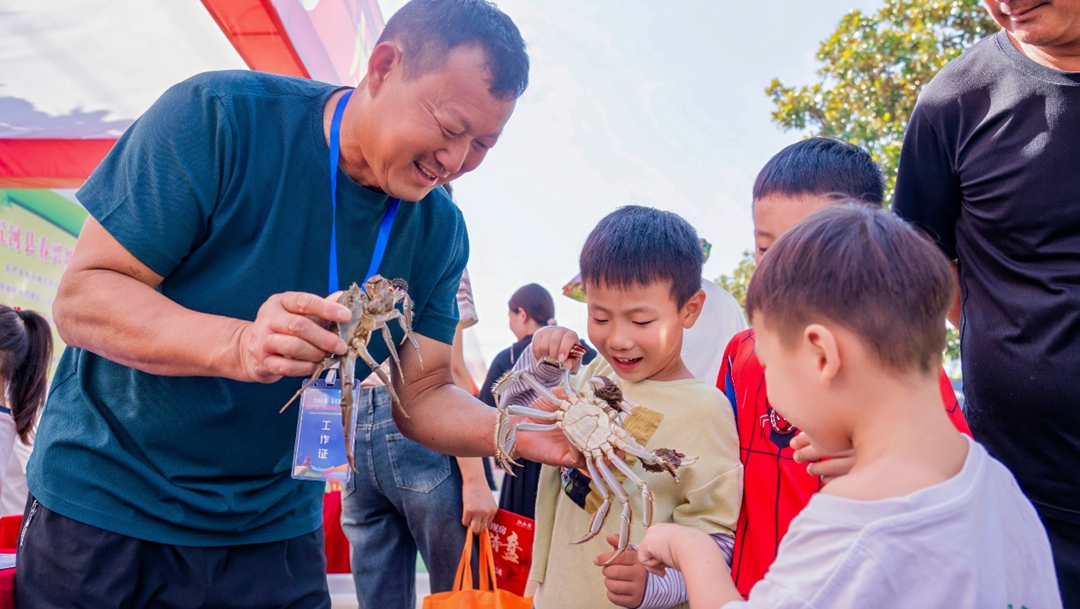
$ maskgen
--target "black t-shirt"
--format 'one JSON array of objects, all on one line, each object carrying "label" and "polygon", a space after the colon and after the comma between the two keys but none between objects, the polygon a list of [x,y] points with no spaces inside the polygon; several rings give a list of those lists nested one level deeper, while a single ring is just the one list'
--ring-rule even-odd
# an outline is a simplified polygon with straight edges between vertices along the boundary
[{"label": "black t-shirt", "polygon": [[1058,71],[1036,64],[1015,48],[1004,32],[985,39],[947,66],[925,87],[911,119],[901,154],[894,206],[898,214],[927,230],[949,257],[958,260],[963,310],[961,333],[962,361],[968,421],[976,439],[1011,469],[1025,492],[1045,515],[1080,523],[1080,181],[1080,73]]}]

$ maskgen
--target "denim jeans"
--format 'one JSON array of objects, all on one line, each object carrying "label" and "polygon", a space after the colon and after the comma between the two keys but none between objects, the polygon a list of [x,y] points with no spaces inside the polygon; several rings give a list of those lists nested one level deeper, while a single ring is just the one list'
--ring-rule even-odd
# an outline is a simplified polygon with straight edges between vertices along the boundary
[{"label": "denim jeans", "polygon": [[360,609],[411,609],[416,605],[415,580],[416,555],[418,550],[428,570],[432,592],[451,590],[467,532],[462,523],[462,476],[453,458],[427,449],[400,434],[392,419],[389,394],[385,387],[360,390],[357,405],[358,415],[354,441],[356,472],[343,488],[342,527],[352,547],[351,565]]}]

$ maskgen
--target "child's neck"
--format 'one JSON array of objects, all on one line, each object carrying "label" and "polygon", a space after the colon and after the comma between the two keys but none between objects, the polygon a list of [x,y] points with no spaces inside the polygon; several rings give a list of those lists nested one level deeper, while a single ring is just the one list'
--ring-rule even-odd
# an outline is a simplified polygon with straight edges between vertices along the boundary
[{"label": "child's neck", "polygon": [[693,375],[683,361],[680,355],[676,355],[676,357],[666,366],[651,376],[644,380],[648,380],[660,382],[664,382],[693,379]]},{"label": "child's neck", "polygon": [[855,455],[855,462],[849,474],[836,479],[825,487],[824,492],[861,500],[873,500],[902,496],[945,481],[960,473],[967,456],[968,444],[949,419],[943,407],[939,384],[929,378],[915,383],[891,379],[882,384],[878,378],[873,391],[865,394],[863,404],[873,404],[872,408],[863,408],[851,434]]}]

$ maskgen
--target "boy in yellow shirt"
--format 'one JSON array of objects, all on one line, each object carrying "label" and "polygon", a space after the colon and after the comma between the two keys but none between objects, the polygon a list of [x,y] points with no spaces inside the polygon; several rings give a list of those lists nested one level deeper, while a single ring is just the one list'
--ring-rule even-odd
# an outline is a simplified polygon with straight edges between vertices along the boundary
[{"label": "boy in yellow shirt", "polygon": [[[650,451],[664,446],[698,458],[693,465],[679,470],[678,484],[666,472],[652,473],[631,459],[633,472],[645,482],[654,496],[653,523],[678,523],[708,534],[723,554],[729,557],[742,493],[742,468],[731,406],[711,382],[694,379],[680,356],[683,330],[694,325],[706,296],[700,287],[703,258],[695,230],[678,215],[650,208],[627,205],[602,219],[587,239],[579,259],[588,304],[588,338],[603,357],[578,372],[571,382],[578,387],[596,375],[607,376],[620,387],[627,402],[640,405],[633,409],[625,424],[640,444]],[[536,535],[530,577],[535,589],[535,608],[595,607],[611,606],[598,563],[611,549],[605,537],[619,534],[620,519],[617,514],[610,515],[597,535],[573,546],[589,532],[595,512],[603,501],[586,471],[544,466],[540,479],[536,506]],[[539,358],[552,358],[576,367],[577,361],[571,354],[580,337],[569,328],[546,327],[535,334],[530,348],[519,359],[514,370],[526,370],[548,387],[560,381],[558,374],[535,365]],[[646,585],[645,606],[656,599],[686,600],[685,589],[680,574],[672,570],[664,577],[651,575]],[[630,528],[631,539],[642,539],[642,516],[645,513],[641,493],[631,480],[620,480],[634,515]],[[501,395],[500,405],[529,404],[538,396],[524,382],[518,382]],[[661,606],[673,606],[670,600],[660,600]]]}]

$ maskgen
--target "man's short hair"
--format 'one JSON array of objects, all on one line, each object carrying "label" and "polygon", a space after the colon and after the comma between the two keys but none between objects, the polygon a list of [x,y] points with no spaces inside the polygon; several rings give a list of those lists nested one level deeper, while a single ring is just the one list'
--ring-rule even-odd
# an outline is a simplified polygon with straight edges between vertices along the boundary
[{"label": "man's short hair", "polygon": [[851,201],[819,209],[779,238],[770,248],[755,271],[747,291],[746,308],[751,318],[761,314],[790,346],[809,324],[833,322],[855,333],[886,369],[903,373],[916,369],[927,372],[939,366],[946,341],[945,316],[956,295],[951,264],[932,242],[893,213]]},{"label": "man's short hair", "polygon": [[884,198],[884,179],[881,169],[866,150],[842,140],[826,137],[813,137],[788,146],[772,157],[760,171],[753,186],[753,197],[755,201],[770,195],[795,196],[805,195],[834,197],[838,199],[853,199],[866,203],[882,205]]},{"label": "man's short hair", "polygon": [[478,45],[484,52],[489,73],[489,92],[495,97],[506,100],[518,98],[528,87],[529,58],[521,34],[513,21],[494,4],[485,0],[412,0],[399,9],[387,22],[378,42],[393,41],[401,45],[406,76],[412,79],[442,67],[449,52],[460,46]]},{"label": "man's short hair", "polygon": [[671,294],[678,307],[682,307],[701,287],[701,276],[704,257],[696,231],[689,223],[675,213],[639,206],[624,206],[604,217],[590,233],[582,249],[579,260],[582,281],[587,289],[590,284],[624,288],[639,286],[644,287],[657,282],[671,282]]}]

